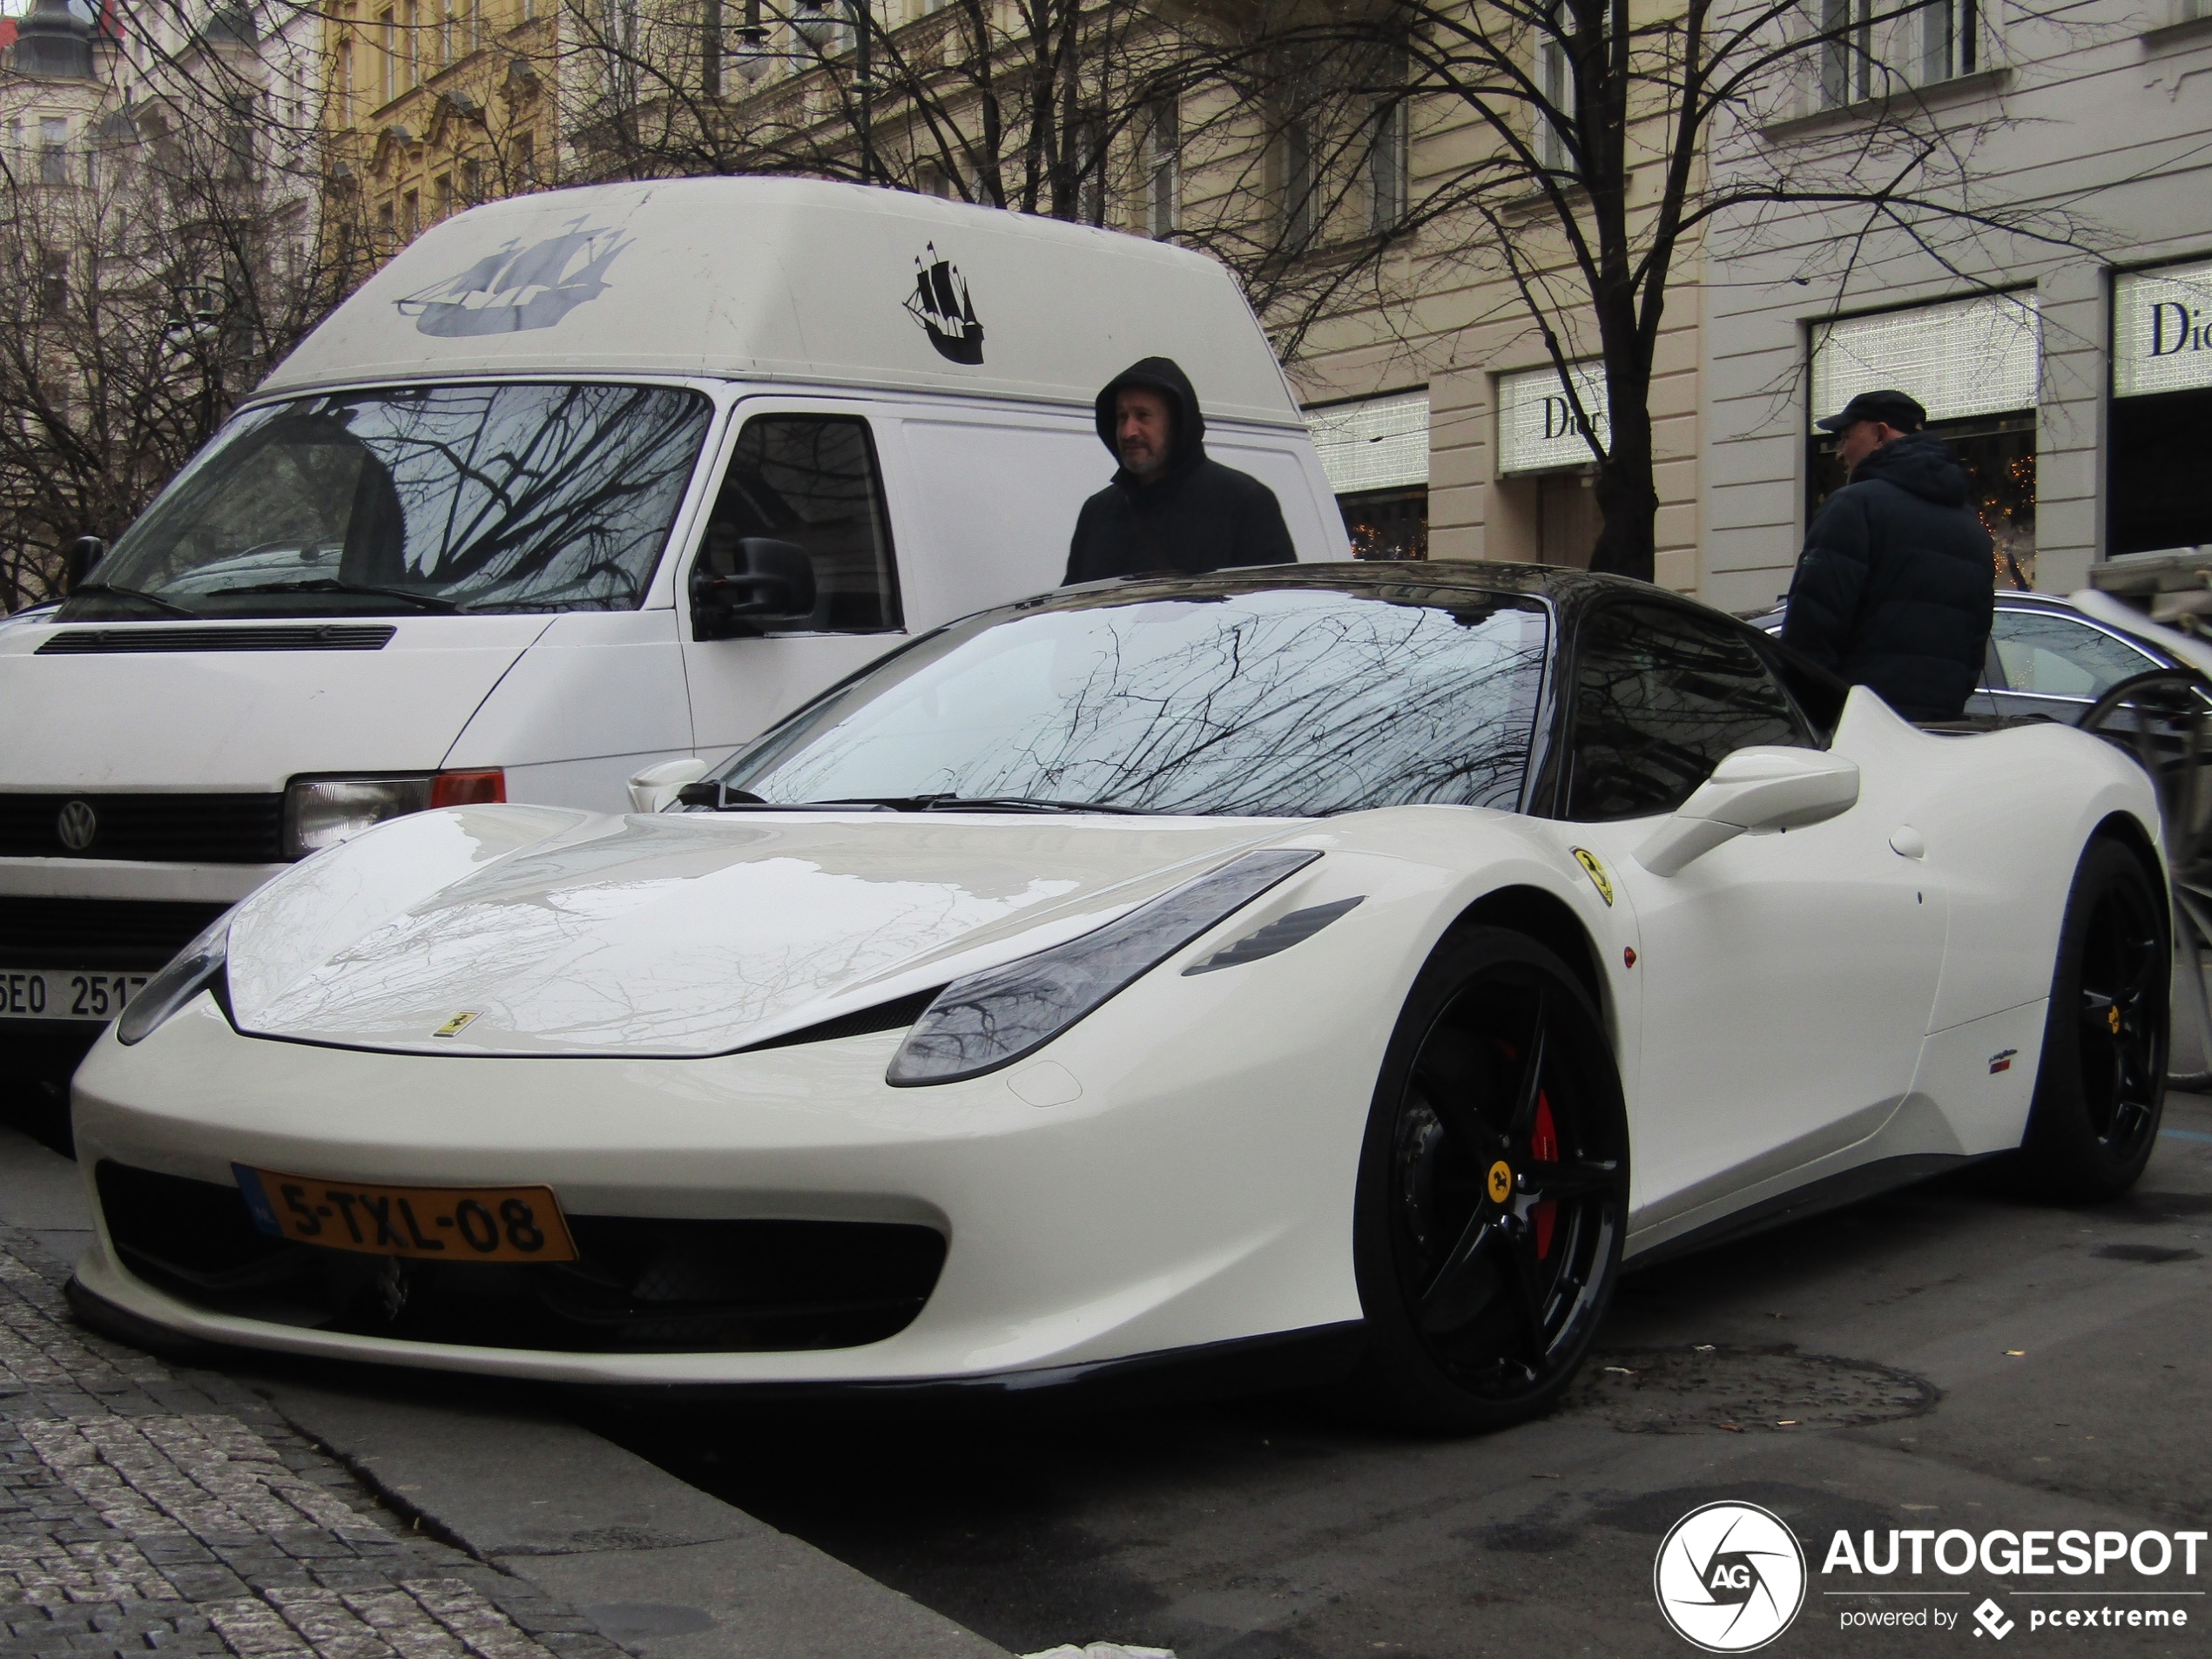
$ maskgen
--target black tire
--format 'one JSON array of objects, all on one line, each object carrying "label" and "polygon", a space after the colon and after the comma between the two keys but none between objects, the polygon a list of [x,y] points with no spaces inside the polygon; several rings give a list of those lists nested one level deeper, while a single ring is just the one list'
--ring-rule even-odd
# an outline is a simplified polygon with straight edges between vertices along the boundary
[{"label": "black tire", "polygon": [[1368,1342],[1351,1386],[1367,1410],[1404,1427],[1459,1433],[1494,1430],[1543,1413],[1554,1404],[1588,1352],[1617,1280],[1628,1210],[1629,1138],[1619,1079],[1604,1028],[1582,988],[1556,956],[1523,936],[1496,927],[1467,927],[1446,938],[1418,978],[1389,1043],[1364,1139],[1355,1215],[1355,1262]]},{"label": "black tire", "polygon": [[2034,1093],[2020,1152],[2021,1170],[2030,1191],[2051,1201],[2075,1203],[2105,1201],[2126,1192],[2139,1178],[2155,1144],[2162,1109],[2168,1055],[2172,953],[2166,895],[2133,851],[2108,836],[2092,840],[2079,863],[2062,924]]}]

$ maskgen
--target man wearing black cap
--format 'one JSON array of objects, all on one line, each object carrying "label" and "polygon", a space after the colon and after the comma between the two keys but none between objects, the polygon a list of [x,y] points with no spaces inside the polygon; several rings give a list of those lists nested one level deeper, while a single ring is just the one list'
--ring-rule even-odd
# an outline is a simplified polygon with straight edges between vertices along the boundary
[{"label": "man wearing black cap", "polygon": [[1946,443],[1923,429],[1926,416],[1921,404],[1899,391],[1861,393],[1817,426],[1839,435],[1838,453],[1849,470],[1849,482],[1824,502],[1813,518],[1789,594],[1783,641],[1853,683],[1867,685],[1908,720],[1957,719],[1981,677],[1993,610],[1993,541],[1968,500],[1967,479]]},{"label": "man wearing black cap", "polygon": [[1108,383],[1096,401],[1097,434],[1121,464],[1108,487],[1084,502],[1073,536],[1065,583],[1162,571],[1197,573],[1225,567],[1294,562],[1296,556],[1278,500],[1260,481],[1205,457],[1204,417],[1193,387],[1173,360],[1153,356],[1141,361]]}]

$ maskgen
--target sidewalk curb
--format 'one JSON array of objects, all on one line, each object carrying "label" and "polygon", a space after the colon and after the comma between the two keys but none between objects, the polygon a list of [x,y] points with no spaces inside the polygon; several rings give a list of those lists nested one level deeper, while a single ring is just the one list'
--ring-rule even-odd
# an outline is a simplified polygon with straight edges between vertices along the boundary
[{"label": "sidewalk curb", "polygon": [[[258,1369],[247,1351],[206,1351],[174,1363],[229,1376],[231,1387],[260,1394],[288,1425],[344,1467],[385,1505],[432,1536],[573,1609],[640,1659],[1009,1659],[1004,1649],[829,1555],[683,1482],[653,1464],[551,1413],[469,1399],[406,1398],[414,1380],[365,1366],[345,1377],[380,1393],[354,1393]],[[77,1165],[11,1130],[0,1126],[0,1223],[18,1228],[61,1261],[92,1238],[91,1213]],[[337,1380],[338,1368],[324,1366],[317,1379]]]},{"label": "sidewalk curb", "polygon": [[555,1418],[355,1395],[263,1377],[253,1384],[293,1426],[329,1450],[388,1504],[480,1559],[575,1607],[610,1638],[647,1659],[1002,1659],[1005,1650],[819,1550],[690,1486],[589,1431]]}]

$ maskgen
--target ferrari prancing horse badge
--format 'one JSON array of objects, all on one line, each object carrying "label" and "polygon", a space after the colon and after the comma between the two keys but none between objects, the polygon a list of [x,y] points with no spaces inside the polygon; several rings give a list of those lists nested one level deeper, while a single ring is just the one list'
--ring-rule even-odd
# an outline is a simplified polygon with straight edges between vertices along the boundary
[{"label": "ferrari prancing horse badge", "polygon": [[1588,874],[1608,907],[1613,907],[1615,900],[1614,890],[1608,876],[1598,859],[1586,849],[1577,846],[1570,849],[1573,856]]}]

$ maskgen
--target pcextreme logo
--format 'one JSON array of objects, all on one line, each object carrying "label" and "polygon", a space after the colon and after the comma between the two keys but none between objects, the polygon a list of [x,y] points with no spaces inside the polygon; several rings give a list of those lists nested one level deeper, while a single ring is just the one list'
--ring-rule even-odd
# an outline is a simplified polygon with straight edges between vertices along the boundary
[{"label": "pcextreme logo", "polygon": [[1790,1628],[1805,1601],[1808,1574],[1804,1553],[1790,1527],[1777,1515],[1755,1505],[1722,1501],[1694,1509],[1676,1523],[1660,1544],[1654,1568],[1654,1591],[1664,1619],[1677,1634],[1701,1649],[1717,1654],[1743,1654],[1768,1645]]}]

